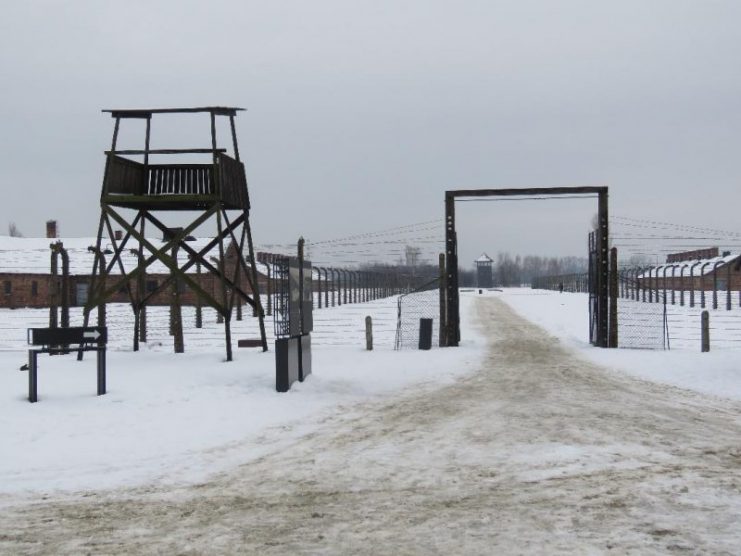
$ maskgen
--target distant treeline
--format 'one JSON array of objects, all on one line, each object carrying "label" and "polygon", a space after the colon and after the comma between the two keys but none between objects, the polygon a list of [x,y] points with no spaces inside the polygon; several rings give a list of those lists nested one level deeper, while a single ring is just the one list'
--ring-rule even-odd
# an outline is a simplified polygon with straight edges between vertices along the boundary
[{"label": "distant treeline", "polygon": [[395,265],[374,262],[370,262],[359,265],[359,271],[371,272],[384,277],[406,290],[413,290],[430,282],[436,280],[439,276],[439,267],[422,261],[418,264],[407,264],[399,263]]},{"label": "distant treeline", "polygon": [[[529,285],[534,277],[578,273],[582,273],[588,271],[588,259],[579,257],[569,257],[513,256],[509,253],[499,253],[492,265],[492,275],[495,286],[512,286]],[[435,279],[439,276],[439,267],[425,262],[420,262],[416,264],[405,264],[401,263],[394,265],[370,262],[360,265],[360,270],[372,272],[392,277],[403,286],[412,289]],[[459,287],[473,287],[477,286],[476,277],[476,266],[464,269],[459,267]]]},{"label": "distant treeline", "polygon": [[[534,277],[587,272],[588,268],[588,260],[583,257],[545,257],[528,255],[523,257],[519,255],[513,256],[508,253],[499,253],[496,260],[492,265],[492,274],[494,285],[506,287],[512,286],[529,285]],[[475,265],[473,268],[459,269],[459,285],[463,287],[473,287],[477,286],[476,277],[476,270]]]}]

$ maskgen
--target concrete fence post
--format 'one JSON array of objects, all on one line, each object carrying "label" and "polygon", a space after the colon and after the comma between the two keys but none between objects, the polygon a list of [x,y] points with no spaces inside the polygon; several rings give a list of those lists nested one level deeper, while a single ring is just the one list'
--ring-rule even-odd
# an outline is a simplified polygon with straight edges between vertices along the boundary
[{"label": "concrete fence post", "polygon": [[372,319],[371,316],[365,316],[365,324],[366,346],[366,350],[371,351],[373,348]]},{"label": "concrete fence post", "polygon": [[704,310],[701,314],[701,352],[710,352],[710,344],[709,321],[709,314],[707,310]]},{"label": "concrete fence post", "polygon": [[731,265],[727,263],[726,282],[726,310],[730,311],[732,307],[731,290]]},{"label": "concrete fence post", "polygon": [[704,263],[700,268],[700,277],[701,299],[701,308],[706,309],[706,297],[705,293],[706,287],[706,279],[705,268],[709,263]]}]

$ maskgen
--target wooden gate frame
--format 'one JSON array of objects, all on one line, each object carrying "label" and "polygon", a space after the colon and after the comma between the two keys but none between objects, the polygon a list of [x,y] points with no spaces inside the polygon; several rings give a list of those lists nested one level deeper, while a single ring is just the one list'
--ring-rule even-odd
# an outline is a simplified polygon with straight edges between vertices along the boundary
[{"label": "wooden gate frame", "polygon": [[460,341],[460,322],[458,280],[457,235],[455,225],[455,200],[464,197],[490,197],[575,195],[594,194],[598,195],[597,264],[596,282],[597,298],[596,316],[597,326],[597,346],[608,347],[608,307],[609,267],[608,240],[609,236],[608,219],[608,186],[588,186],[586,187],[572,187],[450,190],[445,192],[446,268],[446,316],[444,346],[457,347]]}]

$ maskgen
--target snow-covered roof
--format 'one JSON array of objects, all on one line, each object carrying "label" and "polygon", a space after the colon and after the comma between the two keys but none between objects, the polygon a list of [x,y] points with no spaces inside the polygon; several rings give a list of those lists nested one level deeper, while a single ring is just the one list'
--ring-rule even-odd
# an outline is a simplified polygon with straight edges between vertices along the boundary
[{"label": "snow-covered roof", "polygon": [[[50,244],[61,241],[69,256],[69,275],[91,275],[95,257],[87,248],[96,245],[96,238],[63,238],[55,239],[0,236],[0,273],[26,274],[48,274],[50,270],[51,253]],[[137,266],[138,257],[128,249],[138,249],[138,241],[130,237],[121,258],[125,271],[129,272]],[[158,260],[147,267],[147,274],[169,274],[169,269]],[[196,238],[195,241],[187,241],[189,246],[198,252],[206,246],[213,238]],[[178,260],[180,265],[186,264],[189,254],[180,248],[178,252]],[[166,243],[160,239],[147,238],[154,246],[160,247]],[[120,269],[117,263],[111,270],[111,274],[120,274]],[[208,256],[218,256],[218,248],[213,248]],[[108,241],[102,244],[103,249],[113,249]],[[187,272],[197,272],[194,264]],[[106,262],[110,261],[111,255],[106,255]],[[148,257],[148,252],[145,248],[143,256]],[[61,256],[58,262],[61,274]]]},{"label": "snow-covered roof", "polygon": [[486,253],[482,253],[480,257],[475,260],[475,262],[480,263],[484,263],[488,262],[489,263],[493,262],[493,258],[492,260]]},{"label": "snow-covered roof", "polygon": [[649,272],[651,277],[663,277],[665,268],[667,277],[671,276],[672,267],[677,268],[674,272],[675,277],[679,277],[682,266],[686,269],[682,275],[689,276],[692,268],[692,276],[699,276],[711,274],[716,266],[720,268],[737,260],[741,255],[737,254],[731,254],[729,255],[691,261],[685,261],[673,263],[668,263],[656,266],[638,275],[637,278],[649,278]]}]

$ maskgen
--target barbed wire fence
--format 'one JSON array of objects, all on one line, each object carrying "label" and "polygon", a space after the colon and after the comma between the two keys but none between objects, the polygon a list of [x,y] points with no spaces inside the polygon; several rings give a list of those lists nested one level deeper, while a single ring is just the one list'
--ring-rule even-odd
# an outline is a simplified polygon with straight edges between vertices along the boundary
[{"label": "barbed wire fence", "polygon": [[[701,344],[701,314],[708,310],[710,323],[710,343],[713,349],[741,349],[741,283],[739,279],[739,267],[741,248],[741,233],[733,231],[653,220],[615,216],[611,223],[613,244],[622,254],[623,263],[620,272],[625,281],[635,283],[621,296],[644,306],[644,311],[655,310],[656,305],[665,304],[669,340],[673,349],[698,349]],[[684,260],[676,254],[698,253],[702,258],[694,257]]]},{"label": "barbed wire fence", "polygon": [[[617,269],[613,269],[617,283],[617,314],[619,334],[618,347],[658,349],[699,349],[702,337],[701,323],[703,311],[708,311],[710,344],[713,349],[741,349],[741,233],[658,221],[613,216],[610,223],[612,232],[610,243],[621,254]],[[587,273],[555,276],[543,276],[533,280],[533,287],[570,292],[587,292],[589,287]],[[705,258],[691,257],[695,253]]]},{"label": "barbed wire fence", "polygon": [[[376,231],[356,234],[340,238],[315,241],[305,240],[305,256],[312,263],[313,291],[313,303],[315,319],[313,341],[318,344],[364,344],[365,317],[372,314],[373,334],[377,345],[396,346],[398,319],[397,296],[422,289],[429,281],[439,280],[438,257],[444,246],[444,223],[440,218]],[[295,254],[295,243],[285,244],[262,244],[257,247],[259,271],[266,277],[264,290],[273,294],[275,287],[275,269],[270,258]],[[269,295],[265,314],[270,316],[275,309]],[[439,300],[435,326],[439,327]],[[335,309],[325,314],[327,308]]]},{"label": "barbed wire fence", "polygon": [[[438,254],[444,249],[444,223],[442,217],[430,220],[319,241],[306,241],[306,258],[312,260],[314,289],[312,298],[316,320],[314,339],[317,344],[364,345],[365,316],[373,314],[373,331],[378,345],[394,346],[397,327],[397,296],[415,289],[437,275]],[[280,244],[255,243],[255,250],[263,254],[262,260],[256,261],[262,308],[268,320],[274,315],[275,289],[279,281],[270,257],[296,255],[296,242]],[[213,340],[207,330],[223,317],[205,306],[192,307],[184,300],[182,304],[186,333],[193,346],[206,347]],[[13,317],[0,327],[0,345],[7,339],[7,346],[13,345],[28,318],[36,323],[48,318],[49,308],[39,308],[7,313]],[[147,306],[150,314],[148,346],[167,345],[172,341],[167,325],[167,306],[153,306]],[[237,305],[237,323],[232,323],[235,339],[251,339],[255,334],[253,319],[240,320],[242,305]],[[110,303],[109,328],[118,330],[119,321],[129,323],[128,312],[119,309],[117,303]],[[29,271],[20,263],[10,258],[5,272],[18,274]],[[83,280],[90,268],[88,263],[76,271],[76,276]],[[49,249],[39,249],[39,257],[49,261]],[[128,338],[120,344],[123,349],[128,345]],[[79,312],[76,307],[71,307],[73,316]]]}]

